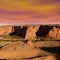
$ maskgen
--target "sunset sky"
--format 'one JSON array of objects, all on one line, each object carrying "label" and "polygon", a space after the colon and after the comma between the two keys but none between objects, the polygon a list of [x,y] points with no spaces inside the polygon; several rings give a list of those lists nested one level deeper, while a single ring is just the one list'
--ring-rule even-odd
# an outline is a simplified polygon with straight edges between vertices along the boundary
[{"label": "sunset sky", "polygon": [[25,24],[30,23],[37,23],[41,24],[48,23],[60,23],[60,0],[0,0],[0,24],[16,24],[27,23]]}]

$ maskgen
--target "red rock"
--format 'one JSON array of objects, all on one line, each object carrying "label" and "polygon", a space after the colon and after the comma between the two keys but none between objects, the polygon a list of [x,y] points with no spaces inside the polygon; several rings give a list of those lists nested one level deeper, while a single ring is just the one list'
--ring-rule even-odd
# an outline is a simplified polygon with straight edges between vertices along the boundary
[{"label": "red rock", "polygon": [[36,33],[39,27],[40,26],[34,26],[34,29],[33,26],[29,26],[27,29],[27,30],[26,34],[25,39],[32,40],[35,38],[36,38]]},{"label": "red rock", "polygon": [[5,27],[0,27],[0,35],[7,35],[13,31],[13,27],[11,26],[7,26]]},{"label": "red rock", "polygon": [[60,28],[57,33],[57,39],[59,39],[60,41]]},{"label": "red rock", "polygon": [[48,36],[51,38],[58,39],[60,35],[60,31],[59,28],[53,27],[53,29],[49,31]]}]

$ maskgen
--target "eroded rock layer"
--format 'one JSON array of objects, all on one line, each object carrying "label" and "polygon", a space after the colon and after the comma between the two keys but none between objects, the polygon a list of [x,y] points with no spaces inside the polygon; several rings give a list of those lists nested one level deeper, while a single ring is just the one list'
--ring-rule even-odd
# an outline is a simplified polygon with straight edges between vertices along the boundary
[{"label": "eroded rock layer", "polygon": [[42,37],[47,37],[56,39],[60,39],[60,26],[58,25],[59,26],[55,25],[50,25],[52,26],[48,25],[28,25],[26,26],[10,26],[0,27],[0,35],[8,35],[12,36],[13,35],[20,36],[26,39],[31,39],[29,38],[33,39],[37,37],[37,36]]}]

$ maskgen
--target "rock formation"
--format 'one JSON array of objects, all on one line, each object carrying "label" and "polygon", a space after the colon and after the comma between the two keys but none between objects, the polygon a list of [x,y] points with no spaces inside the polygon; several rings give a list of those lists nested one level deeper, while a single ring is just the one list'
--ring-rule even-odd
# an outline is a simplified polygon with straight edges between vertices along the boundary
[{"label": "rock formation", "polygon": [[26,26],[20,27],[22,26],[15,26],[13,27],[14,31],[8,35],[12,35],[11,36],[13,35],[20,36],[24,38],[25,38],[27,27]]},{"label": "rock formation", "polygon": [[29,26],[27,29],[26,35],[25,39],[32,40],[36,38],[36,33],[39,27],[40,26]]},{"label": "rock formation", "polygon": [[52,27],[54,28],[50,30],[48,34],[48,37],[51,38],[56,39],[60,39],[60,29],[55,27]]},{"label": "rock formation", "polygon": [[36,33],[37,36],[42,37],[46,37],[46,36],[48,33],[53,27],[54,26],[42,25],[41,25]]},{"label": "rock formation", "polygon": [[0,30],[0,35],[10,35],[8,34],[14,31],[13,26],[7,26],[5,27],[1,27]]},{"label": "rock formation", "polygon": [[60,37],[60,28],[57,33],[57,38],[59,41]]},{"label": "rock formation", "polygon": [[47,37],[45,36],[56,39],[60,39],[60,30],[58,26],[54,26],[42,25],[33,25],[27,26],[29,25],[25,26],[10,26],[0,27],[0,35],[8,35],[12,36],[13,35],[20,36],[26,39],[32,40],[38,36],[41,37]]},{"label": "rock formation", "polygon": [[[46,47],[44,51],[44,48],[36,47],[36,48],[32,48],[31,45],[25,44],[22,40],[21,42],[17,41],[15,43],[15,40],[13,44],[13,42],[8,42],[10,43],[6,45],[1,48],[0,49],[0,57],[2,58],[6,57],[4,58],[14,58],[12,57],[17,58],[15,57],[19,58],[23,58],[28,59],[32,58],[34,60],[57,60],[55,56],[53,56],[53,53],[48,51],[47,49],[46,51]],[[41,37],[46,37],[47,34],[50,38],[52,38],[57,39],[55,38],[60,39],[60,29],[56,27],[52,26],[44,25],[39,26],[41,25],[33,25],[31,26],[22,26],[24,27],[18,26],[10,26],[2,28],[0,28],[0,35],[8,35],[12,36],[13,35],[20,36],[26,39],[27,40],[34,40],[34,38],[38,36]],[[41,44],[41,43],[42,42],[38,43]],[[36,46],[36,44],[34,45]],[[39,42],[39,41],[38,40],[38,42]],[[43,44],[42,43],[42,45],[43,45]],[[45,45],[44,44],[44,46],[45,46]],[[50,49],[49,48],[49,50],[50,50]],[[52,52],[52,49],[51,50]],[[55,50],[55,49],[54,48],[54,50]],[[59,53],[59,52],[58,51],[58,53]],[[59,56],[60,56],[60,55],[59,54]],[[36,57],[37,57],[37,58],[36,59]],[[38,57],[39,57],[39,58],[38,59]]]}]

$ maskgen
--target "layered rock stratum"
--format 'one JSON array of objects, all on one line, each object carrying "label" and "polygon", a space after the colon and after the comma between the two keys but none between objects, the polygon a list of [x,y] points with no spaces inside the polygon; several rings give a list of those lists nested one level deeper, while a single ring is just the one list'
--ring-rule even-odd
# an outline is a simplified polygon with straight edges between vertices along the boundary
[{"label": "layered rock stratum", "polygon": [[29,40],[36,38],[37,36],[42,37],[47,37],[55,39],[60,39],[60,25],[56,26],[58,25],[53,26],[55,25],[50,25],[52,26],[48,25],[28,25],[26,26],[1,26],[0,29],[0,35],[11,35],[12,36],[13,35],[20,36],[26,39],[31,39]]}]

